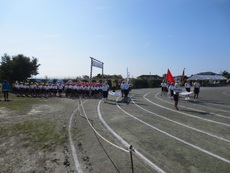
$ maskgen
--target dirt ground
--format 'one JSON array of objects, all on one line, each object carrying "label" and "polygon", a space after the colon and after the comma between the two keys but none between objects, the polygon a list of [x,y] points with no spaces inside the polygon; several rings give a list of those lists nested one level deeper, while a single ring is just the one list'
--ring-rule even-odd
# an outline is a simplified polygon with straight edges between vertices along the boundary
[{"label": "dirt ground", "polygon": [[[1,132],[0,153],[1,156],[0,161],[0,172],[10,173],[11,172],[19,173],[32,172],[74,172],[71,162],[71,156],[69,151],[68,134],[66,129],[69,117],[72,113],[71,107],[74,107],[74,102],[68,99],[64,99],[52,98],[53,99],[45,100],[38,104],[32,104],[26,113],[19,110],[10,110],[4,107],[0,107],[0,122],[1,131],[5,132],[5,136]],[[47,148],[34,147],[33,144],[28,143],[28,136],[31,135],[29,131],[12,130],[18,125],[30,122],[47,121],[57,121],[58,127],[54,127],[62,131],[65,139],[60,145],[55,143],[51,146]],[[11,98],[13,99],[7,104],[13,104],[15,98]],[[36,99],[34,98],[27,98],[30,99]]]},{"label": "dirt ground", "polygon": [[[100,99],[83,99],[84,109],[80,108],[80,103],[79,99],[61,98],[55,97],[47,99],[42,99],[38,102],[34,101],[37,98],[22,98],[22,101],[26,99],[31,101],[31,104],[24,110],[14,110],[4,107],[4,104],[9,104],[13,105],[19,98],[12,95],[9,102],[0,101],[0,173],[35,173],[39,172],[50,173],[72,173],[77,172],[77,162],[73,159],[77,154],[77,156],[82,172],[90,172],[94,173],[104,172],[108,173],[119,172],[132,172],[131,163],[131,157],[130,153],[124,152],[116,149],[96,135],[86,118],[85,115],[89,115],[89,120],[101,135],[116,144],[120,145],[114,138],[103,126],[99,121],[97,115],[97,105]],[[135,172],[151,172],[148,167],[134,157],[133,158],[135,165]],[[49,134],[54,138],[53,141],[49,138],[44,140],[48,135],[50,127],[52,131],[58,132],[55,134]],[[74,155],[70,143],[70,137],[74,145],[72,146],[76,151],[76,155]],[[39,136],[44,135],[39,138]]]},{"label": "dirt ground", "polygon": [[[110,95],[107,103],[102,102],[101,99],[87,98],[80,99],[62,98],[55,97],[46,99],[44,98],[20,98],[10,95],[11,102],[0,101],[0,173],[103,173],[132,173],[132,169],[136,173],[153,173],[157,172],[178,173],[228,173],[230,168],[229,142],[230,136],[229,131],[230,93],[229,86],[225,87],[212,87],[202,88],[200,93],[198,102],[190,101],[180,98],[179,105],[180,111],[175,110],[172,100],[165,96],[160,96],[159,92],[161,88],[132,90],[132,102],[126,103],[116,97]],[[130,152],[125,144],[109,130],[109,127],[115,131],[123,140],[134,146],[136,152]],[[100,113],[103,119],[109,126],[108,128],[100,117]],[[145,156],[141,158],[138,152]],[[161,170],[157,169],[154,164],[158,166]],[[0,92],[0,100],[2,96]],[[209,152],[204,152],[204,149]]]}]

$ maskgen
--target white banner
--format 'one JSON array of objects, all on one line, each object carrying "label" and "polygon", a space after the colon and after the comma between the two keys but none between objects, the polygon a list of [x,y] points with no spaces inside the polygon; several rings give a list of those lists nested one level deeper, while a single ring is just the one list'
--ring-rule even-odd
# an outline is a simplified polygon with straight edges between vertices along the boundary
[{"label": "white banner", "polygon": [[98,67],[99,68],[103,68],[103,63],[93,60],[92,61],[92,66]]}]

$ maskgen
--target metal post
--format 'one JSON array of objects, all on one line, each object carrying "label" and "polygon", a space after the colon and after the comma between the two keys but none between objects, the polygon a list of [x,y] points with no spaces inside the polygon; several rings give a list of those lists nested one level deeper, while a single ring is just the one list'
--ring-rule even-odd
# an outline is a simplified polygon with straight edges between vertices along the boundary
[{"label": "metal post", "polygon": [[132,153],[134,150],[132,144],[129,149],[130,149],[130,153],[131,163],[132,173],[134,173],[134,169],[133,162]]},{"label": "metal post", "polygon": [[104,63],[102,63],[102,77],[104,74]]},{"label": "metal post", "polygon": [[89,95],[91,96],[91,91],[92,93],[91,89],[92,77],[92,71],[93,63],[92,65],[93,61],[93,59],[94,58],[90,57],[91,58],[91,62],[90,73],[90,91]]}]

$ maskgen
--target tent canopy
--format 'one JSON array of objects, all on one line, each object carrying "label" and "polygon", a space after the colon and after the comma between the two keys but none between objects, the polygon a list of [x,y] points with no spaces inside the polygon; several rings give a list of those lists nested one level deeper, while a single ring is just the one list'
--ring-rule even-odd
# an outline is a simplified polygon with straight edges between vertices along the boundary
[{"label": "tent canopy", "polygon": [[219,75],[194,75],[190,77],[189,80],[197,80],[195,79],[204,80],[227,80],[227,78],[223,76]]}]

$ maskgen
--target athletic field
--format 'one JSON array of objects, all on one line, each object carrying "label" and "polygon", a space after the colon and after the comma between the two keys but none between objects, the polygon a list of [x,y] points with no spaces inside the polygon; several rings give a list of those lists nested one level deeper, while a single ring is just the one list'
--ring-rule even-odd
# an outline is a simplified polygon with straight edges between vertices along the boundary
[{"label": "athletic field", "polygon": [[[193,102],[193,93],[190,100],[185,100],[182,96],[179,101],[179,112],[174,107],[174,101],[167,96],[160,96],[160,88],[152,89],[144,89],[132,90],[130,94],[130,103],[125,103],[121,97],[116,97],[109,95],[109,100],[105,103],[99,100],[90,100],[82,99],[81,102],[84,108],[82,115],[86,114],[86,118],[93,120],[96,128],[105,137],[112,139],[111,143],[115,145],[108,144],[109,150],[116,155],[116,159],[112,159],[113,165],[109,172],[142,172],[155,172],[178,173],[182,172],[199,173],[230,173],[230,87],[202,87],[199,96],[198,102]],[[132,163],[129,153],[125,151],[131,144],[134,148],[134,152],[132,152],[133,162],[133,170],[131,166]],[[100,139],[103,146],[106,143],[104,139]],[[91,106],[94,101],[94,108]],[[124,165],[129,168],[124,169]],[[124,164],[119,168],[120,164]],[[93,109],[96,112],[92,113]],[[100,154],[97,155],[100,159]]]}]

